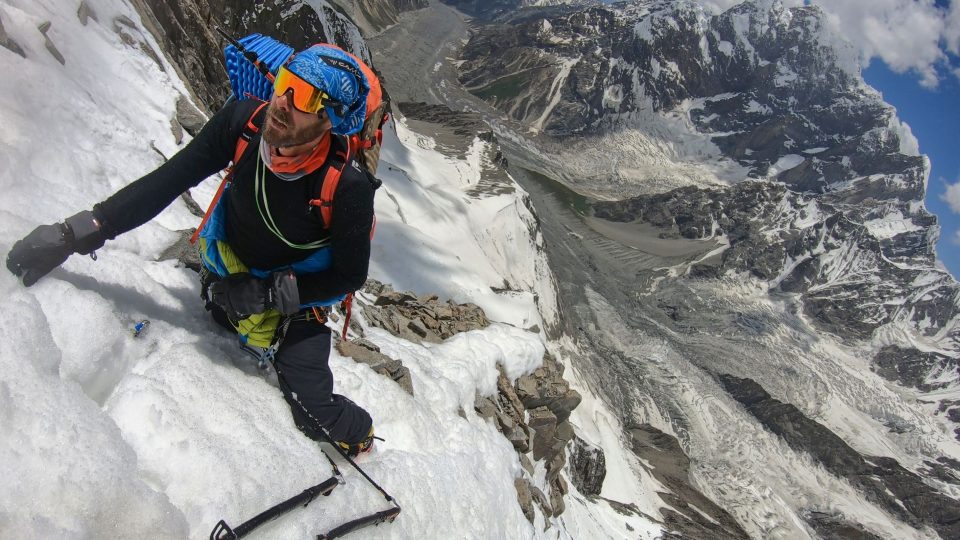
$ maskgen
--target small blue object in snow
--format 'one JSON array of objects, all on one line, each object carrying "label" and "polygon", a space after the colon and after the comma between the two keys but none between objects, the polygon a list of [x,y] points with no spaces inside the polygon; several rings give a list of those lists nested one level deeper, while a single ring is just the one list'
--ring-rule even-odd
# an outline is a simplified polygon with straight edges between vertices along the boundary
[{"label": "small blue object in snow", "polygon": [[[273,85],[251,62],[247,60],[239,50],[231,44],[224,48],[224,53],[227,71],[234,99],[242,100],[253,96],[266,102],[273,96]],[[268,67],[271,73],[276,74],[279,68],[294,52],[293,48],[272,38],[258,34],[252,34],[238,40],[248,51],[255,53],[262,64]]]},{"label": "small blue object in snow", "polygon": [[150,324],[150,320],[142,320],[136,323],[132,331],[133,337],[139,337],[147,328]]}]

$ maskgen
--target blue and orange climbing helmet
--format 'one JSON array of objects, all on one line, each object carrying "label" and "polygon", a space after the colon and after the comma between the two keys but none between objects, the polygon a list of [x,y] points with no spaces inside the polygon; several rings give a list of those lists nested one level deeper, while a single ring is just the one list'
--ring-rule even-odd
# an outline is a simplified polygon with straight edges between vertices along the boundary
[{"label": "blue and orange climbing helmet", "polygon": [[342,135],[352,135],[358,133],[363,126],[366,113],[366,102],[370,87],[359,65],[353,57],[339,48],[322,45],[316,45],[295,54],[283,67],[327,95],[323,104],[334,133]]}]

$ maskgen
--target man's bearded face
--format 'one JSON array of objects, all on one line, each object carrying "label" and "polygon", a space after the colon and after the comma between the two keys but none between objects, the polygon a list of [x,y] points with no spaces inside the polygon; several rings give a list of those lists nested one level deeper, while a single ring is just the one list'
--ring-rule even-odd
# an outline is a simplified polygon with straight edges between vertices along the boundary
[{"label": "man's bearded face", "polygon": [[325,113],[321,110],[320,114],[313,114],[302,112],[293,106],[289,90],[286,95],[278,96],[274,95],[267,110],[262,136],[266,143],[274,147],[292,147],[308,143],[318,138],[331,128],[331,124]]}]

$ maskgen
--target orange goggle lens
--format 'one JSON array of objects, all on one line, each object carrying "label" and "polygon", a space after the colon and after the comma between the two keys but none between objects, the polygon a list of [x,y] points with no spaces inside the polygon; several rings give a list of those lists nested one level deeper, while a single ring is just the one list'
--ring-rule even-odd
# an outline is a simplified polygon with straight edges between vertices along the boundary
[{"label": "orange goggle lens", "polygon": [[280,96],[292,89],[292,102],[295,108],[303,112],[312,114],[317,113],[324,108],[324,104],[325,100],[329,99],[329,96],[287,69],[285,66],[281,66],[275,78],[274,86],[276,95]]}]

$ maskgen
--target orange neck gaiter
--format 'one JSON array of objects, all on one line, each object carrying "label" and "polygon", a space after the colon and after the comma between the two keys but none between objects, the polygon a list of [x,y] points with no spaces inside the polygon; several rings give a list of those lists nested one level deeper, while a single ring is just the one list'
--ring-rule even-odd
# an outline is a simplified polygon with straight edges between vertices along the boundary
[{"label": "orange neck gaiter", "polygon": [[261,139],[260,152],[266,166],[277,176],[285,180],[294,180],[318,170],[322,167],[325,162],[330,149],[331,141],[330,133],[328,131],[311,151],[295,156],[280,156],[275,147],[269,145]]}]

